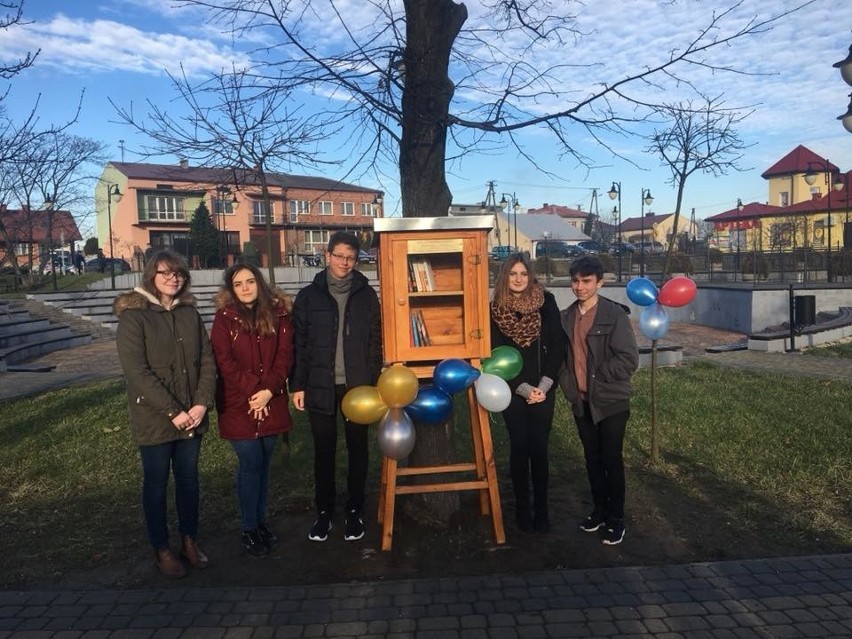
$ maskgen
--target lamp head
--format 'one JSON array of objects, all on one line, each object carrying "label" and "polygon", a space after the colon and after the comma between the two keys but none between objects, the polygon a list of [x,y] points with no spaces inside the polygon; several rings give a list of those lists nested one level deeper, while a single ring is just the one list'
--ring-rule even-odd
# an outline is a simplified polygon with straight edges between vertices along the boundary
[{"label": "lamp head", "polygon": [[123,195],[120,190],[118,184],[112,184],[108,189],[108,197],[112,199],[116,203],[120,202],[123,197]]},{"label": "lamp head", "polygon": [[507,199],[506,199],[505,195],[501,197],[499,204],[499,208],[503,208],[507,207],[508,203]]},{"label": "lamp head", "polygon": [[617,187],[615,182],[614,181],[611,188],[607,193],[611,200],[615,200],[619,195],[620,193],[618,188]]},{"label": "lamp head", "polygon": [[841,121],[842,125],[848,132],[852,133],[852,94],[849,94],[850,102],[846,113],[836,118]]},{"label": "lamp head", "polygon": [[737,201],[737,210],[740,212],[742,212],[744,208],[744,206],[740,198],[738,198]]},{"label": "lamp head", "polygon": [[849,48],[849,53],[845,59],[833,64],[833,67],[838,68],[844,81],[849,85],[852,86],[852,45]]},{"label": "lamp head", "polygon": [[644,197],[644,203],[650,206],[654,200],[653,196],[651,194],[649,189],[648,189],[645,196]]}]

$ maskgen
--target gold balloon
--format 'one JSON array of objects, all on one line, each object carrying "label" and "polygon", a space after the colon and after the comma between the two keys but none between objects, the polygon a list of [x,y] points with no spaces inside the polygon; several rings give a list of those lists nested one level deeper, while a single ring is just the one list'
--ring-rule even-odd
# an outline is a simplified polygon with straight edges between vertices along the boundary
[{"label": "gold balloon", "polygon": [[383,371],[379,378],[377,386],[382,399],[389,408],[403,408],[415,400],[419,386],[419,382],[414,371],[402,365],[394,365]]},{"label": "gold balloon", "polygon": [[374,386],[363,385],[351,388],[344,396],[341,403],[341,410],[347,419],[355,423],[368,425],[378,421],[387,413],[388,407],[380,395],[378,389]]}]

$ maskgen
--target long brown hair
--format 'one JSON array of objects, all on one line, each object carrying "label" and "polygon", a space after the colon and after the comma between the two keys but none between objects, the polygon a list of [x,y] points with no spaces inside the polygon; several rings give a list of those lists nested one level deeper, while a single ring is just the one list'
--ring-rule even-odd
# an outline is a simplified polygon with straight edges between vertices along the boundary
[{"label": "long brown hair", "polygon": [[160,294],[154,282],[157,272],[161,267],[165,267],[170,271],[183,276],[183,284],[177,292],[175,296],[176,299],[180,298],[189,289],[191,280],[190,273],[185,261],[181,255],[170,249],[162,249],[155,252],[146,263],[143,272],[141,284],[141,288],[149,293],[156,298],[160,300]]},{"label": "long brown hair", "polygon": [[511,294],[509,290],[509,275],[512,268],[519,263],[523,264],[527,271],[529,280],[527,291],[534,285],[538,283],[534,268],[528,254],[524,253],[512,253],[502,263],[495,282],[494,291],[492,298],[492,304],[498,308],[506,306],[507,300]]},{"label": "long brown hair", "polygon": [[[229,267],[224,271],[221,292],[225,292],[230,296],[239,317],[248,328],[262,336],[270,336],[276,333],[278,322],[278,312],[281,308],[289,313],[290,305],[289,296],[274,289],[268,284],[259,268],[251,264],[239,263]],[[248,270],[256,280],[258,294],[256,302],[250,307],[240,303],[234,291],[233,278],[242,270]]]}]

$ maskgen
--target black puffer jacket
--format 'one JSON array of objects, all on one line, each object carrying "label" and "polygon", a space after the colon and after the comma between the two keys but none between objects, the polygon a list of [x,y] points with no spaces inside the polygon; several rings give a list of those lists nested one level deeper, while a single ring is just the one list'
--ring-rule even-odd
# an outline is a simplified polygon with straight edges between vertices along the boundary
[{"label": "black puffer jacket", "polygon": [[[327,270],[323,270],[315,276],[314,281],[299,292],[292,307],[295,333],[295,360],[289,383],[290,393],[305,391],[305,409],[331,415],[335,412],[335,377],[334,370],[338,329],[338,304],[329,291]],[[363,274],[353,270],[353,279],[346,305],[344,321],[344,361],[347,387],[376,384],[382,367],[381,317],[378,297]]]}]

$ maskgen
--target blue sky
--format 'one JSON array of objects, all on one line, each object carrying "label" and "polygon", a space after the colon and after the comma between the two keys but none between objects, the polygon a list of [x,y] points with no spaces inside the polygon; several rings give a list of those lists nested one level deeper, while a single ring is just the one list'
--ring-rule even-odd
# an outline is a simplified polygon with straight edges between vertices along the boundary
[{"label": "blue sky", "polygon": [[[178,71],[180,63],[194,79],[248,60],[247,52],[236,49],[228,34],[208,23],[205,11],[177,6],[173,0],[25,0],[25,16],[34,24],[0,33],[0,57],[7,59],[40,46],[41,52],[34,67],[11,80],[5,104],[11,115],[22,116],[38,100],[41,123],[60,123],[71,117],[82,93],[82,112],[71,132],[106,142],[113,160],[122,160],[119,140],[124,140],[124,160],[133,161],[143,140],[118,120],[109,100],[143,109],[146,97],[175,110],[174,93],[163,69]],[[700,176],[689,178],[684,204],[685,214],[694,206],[698,220],[734,207],[737,199],[765,202],[768,189],[759,174],[800,143],[829,159],[844,171],[852,169],[852,137],[835,118],[846,111],[850,89],[831,64],[845,57],[852,42],[852,3],[817,0],[771,30],[710,54],[714,61],[734,65],[761,75],[715,73],[711,78],[694,73],[712,95],[724,95],[727,106],[751,106],[755,111],[738,129],[750,147],[741,163],[748,171],[714,179]],[[629,161],[614,157],[578,128],[574,142],[597,166],[589,171],[569,158],[559,158],[553,140],[536,130],[522,135],[523,147],[554,175],[545,174],[522,160],[510,146],[486,154],[468,157],[449,167],[448,181],[456,203],[474,203],[485,199],[488,180],[495,180],[498,200],[503,192],[515,193],[523,209],[548,203],[589,208],[592,187],[599,189],[601,214],[609,213],[613,205],[605,194],[614,179],[622,182],[624,218],[638,214],[641,188],[649,188],[656,200],[650,208],[657,213],[673,211],[676,193],[654,157],[644,152],[647,143],[637,138],[610,138],[611,145]],[[564,59],[576,64],[564,82],[580,91],[659,61],[671,48],[696,33],[712,13],[732,6],[733,2],[693,0],[664,3],[653,0],[596,0],[583,6],[553,0],[554,9],[568,7],[579,15],[578,25],[585,34],[579,48],[567,44],[541,53],[542,64]],[[743,0],[727,22],[730,28],[799,4],[785,0]],[[385,178],[351,178],[332,166],[325,175],[385,190],[387,214],[398,213],[398,192],[393,167],[385,167]],[[362,0],[338,0],[335,5],[357,28],[368,29],[371,19]],[[342,32],[322,10],[313,26],[324,46],[332,49]],[[474,0],[468,2],[470,25],[481,19],[482,7]],[[154,161],[171,162],[176,158],[161,158]]]}]

